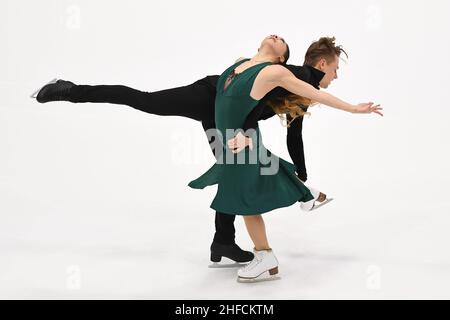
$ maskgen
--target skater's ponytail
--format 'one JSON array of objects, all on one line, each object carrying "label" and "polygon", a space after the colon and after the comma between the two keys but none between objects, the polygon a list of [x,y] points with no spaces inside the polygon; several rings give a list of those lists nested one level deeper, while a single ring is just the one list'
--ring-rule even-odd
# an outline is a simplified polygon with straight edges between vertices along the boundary
[{"label": "skater's ponytail", "polygon": [[286,42],[286,46],[287,48],[283,56],[284,58],[284,62],[280,63],[283,65],[286,65],[289,59],[290,55],[290,49],[288,44]]}]

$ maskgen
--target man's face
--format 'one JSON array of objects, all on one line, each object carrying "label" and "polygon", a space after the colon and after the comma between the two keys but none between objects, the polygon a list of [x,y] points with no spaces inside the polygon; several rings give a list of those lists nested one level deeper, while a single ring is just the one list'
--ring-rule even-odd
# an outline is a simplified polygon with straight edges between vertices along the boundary
[{"label": "man's face", "polygon": [[339,57],[335,55],[335,59],[333,61],[329,63],[323,58],[319,61],[315,67],[315,68],[320,70],[325,73],[325,75],[319,84],[320,88],[326,89],[330,85],[333,80],[338,78],[337,73],[338,68],[339,70]]}]

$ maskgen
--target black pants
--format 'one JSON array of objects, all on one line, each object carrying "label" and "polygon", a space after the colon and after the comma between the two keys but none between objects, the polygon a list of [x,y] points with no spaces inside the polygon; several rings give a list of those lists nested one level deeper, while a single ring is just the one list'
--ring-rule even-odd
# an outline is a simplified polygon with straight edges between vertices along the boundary
[{"label": "black pants", "polygon": [[[189,85],[160,91],[150,92],[145,92],[124,86],[120,85],[99,85],[95,86],[83,85],[77,85],[71,89],[67,100],[76,103],[82,103],[86,102],[95,103],[108,103],[126,105],[147,113],[164,116],[180,116],[190,118],[201,122],[205,131],[209,129],[215,128],[214,118],[215,88],[218,76],[208,76]],[[216,231],[214,237],[214,241],[224,244],[232,244],[235,240],[235,230],[234,226],[235,216],[222,213],[216,211],[215,222]]]}]

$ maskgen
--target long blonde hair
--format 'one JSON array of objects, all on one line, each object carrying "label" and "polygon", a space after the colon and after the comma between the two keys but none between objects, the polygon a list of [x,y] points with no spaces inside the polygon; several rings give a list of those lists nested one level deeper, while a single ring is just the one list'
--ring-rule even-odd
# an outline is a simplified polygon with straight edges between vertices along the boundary
[{"label": "long blonde hair", "polygon": [[306,111],[308,107],[312,106],[316,104],[311,100],[291,93],[283,97],[275,98],[267,101],[267,105],[278,115],[283,126],[290,127],[290,124],[297,118],[306,115],[310,116],[311,114]]}]

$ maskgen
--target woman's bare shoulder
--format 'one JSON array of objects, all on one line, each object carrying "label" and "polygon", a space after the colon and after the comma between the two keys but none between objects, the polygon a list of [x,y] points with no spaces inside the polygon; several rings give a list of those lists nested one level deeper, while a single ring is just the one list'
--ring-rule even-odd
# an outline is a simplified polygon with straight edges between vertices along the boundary
[{"label": "woman's bare shoulder", "polygon": [[284,66],[279,64],[274,64],[267,66],[267,71],[268,69],[271,73],[284,74],[292,73],[291,71]]},{"label": "woman's bare shoulder", "polygon": [[280,79],[280,78],[288,76],[293,75],[291,71],[282,65],[278,64],[273,64],[265,67],[262,71],[263,77],[269,80],[270,79]]}]

